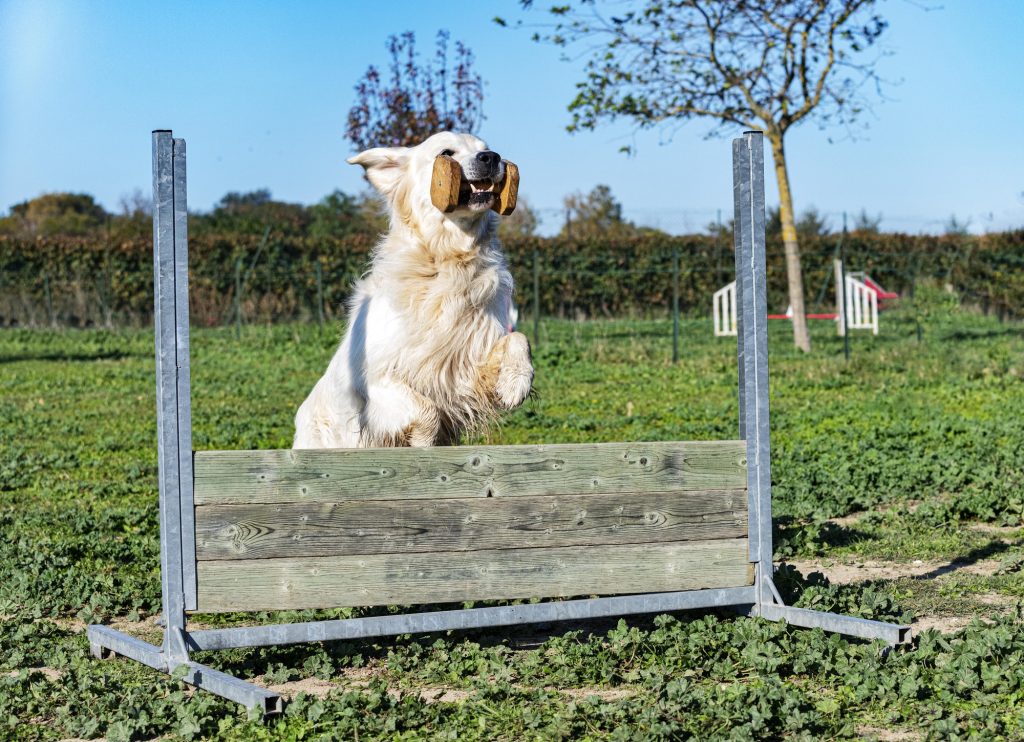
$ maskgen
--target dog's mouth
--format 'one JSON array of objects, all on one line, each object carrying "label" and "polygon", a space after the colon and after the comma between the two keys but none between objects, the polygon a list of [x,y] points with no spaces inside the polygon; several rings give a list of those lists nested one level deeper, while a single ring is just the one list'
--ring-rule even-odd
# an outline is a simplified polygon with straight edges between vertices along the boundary
[{"label": "dog's mouth", "polygon": [[497,196],[495,189],[497,184],[489,179],[470,181],[464,179],[461,188],[459,201],[467,206],[471,211],[482,211],[490,209],[493,205]]}]

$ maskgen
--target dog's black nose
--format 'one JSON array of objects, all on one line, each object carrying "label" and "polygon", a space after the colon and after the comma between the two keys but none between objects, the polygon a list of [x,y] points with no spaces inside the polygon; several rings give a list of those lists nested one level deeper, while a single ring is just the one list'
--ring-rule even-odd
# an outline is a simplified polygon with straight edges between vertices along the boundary
[{"label": "dog's black nose", "polygon": [[476,158],[478,160],[486,167],[491,168],[497,166],[500,161],[500,156],[495,152],[488,150],[477,153]]}]

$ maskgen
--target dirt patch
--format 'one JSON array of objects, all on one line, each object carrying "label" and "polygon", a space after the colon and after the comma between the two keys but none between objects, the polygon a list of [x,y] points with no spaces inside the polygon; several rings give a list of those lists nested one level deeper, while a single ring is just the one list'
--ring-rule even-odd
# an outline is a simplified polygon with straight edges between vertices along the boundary
[{"label": "dirt patch", "polygon": [[[121,618],[112,619],[106,625],[113,629],[142,640],[159,644],[164,628],[160,614],[154,614],[144,619],[133,621]],[[197,631],[215,628],[214,626],[189,620],[187,624],[188,631]],[[80,621],[81,628],[76,630],[84,630],[86,625]]]},{"label": "dirt patch", "polygon": [[471,696],[467,691],[454,689],[423,689],[418,691],[420,698],[427,703],[454,703],[463,702]]},{"label": "dirt patch", "polygon": [[346,681],[356,684],[360,683],[367,684],[371,680],[382,675],[387,671],[381,666],[375,666],[371,665],[369,666],[345,668],[342,673]]},{"label": "dirt patch", "polygon": [[1001,526],[985,523],[974,523],[967,526],[968,530],[988,534],[1005,537],[1011,537],[1019,535],[1022,530],[1020,526]]},{"label": "dirt patch", "polygon": [[[155,614],[138,621],[130,621],[122,619],[115,619],[111,621],[109,625],[115,629],[128,632],[133,631],[163,631],[162,615]],[[191,631],[205,630],[215,628],[213,625],[195,621],[190,618],[187,622],[187,629]]]},{"label": "dirt patch", "polygon": [[[915,635],[927,629],[934,629],[942,633],[953,633],[966,627],[974,621],[979,620],[987,624],[994,623],[990,617],[976,612],[966,615],[922,615],[915,618],[913,628]],[[998,615],[1002,609],[1013,604],[1016,600],[1015,598],[997,593],[970,594],[970,599],[977,603],[987,606],[991,606],[994,610],[992,615]]]},{"label": "dirt patch", "polygon": [[278,684],[268,683],[263,675],[252,678],[254,682],[287,697],[292,697],[301,692],[318,697],[324,697],[333,690],[363,690],[369,686],[371,680],[383,674],[385,670],[381,667],[365,666],[344,669],[341,673],[341,678],[336,680],[326,680],[318,678],[307,678]]},{"label": "dirt patch", "polygon": [[[327,696],[332,691],[339,688],[344,689],[344,685],[316,678],[306,678],[279,684],[265,685],[270,690],[290,699],[300,693],[305,693],[320,698]],[[264,680],[260,677],[253,679],[262,685]]]},{"label": "dirt patch", "polygon": [[602,701],[615,701],[636,696],[638,692],[634,689],[621,688],[611,689],[587,688],[570,688],[566,689],[548,688],[551,690],[573,699],[584,699],[590,697],[596,697]]},{"label": "dirt patch", "polygon": [[979,618],[976,616],[918,616],[913,623],[913,631],[916,636],[925,630],[932,629],[944,634],[953,633],[966,627],[973,621]]},{"label": "dirt patch", "polygon": [[148,619],[137,621],[117,620],[119,619],[112,620],[108,625],[113,629],[146,641],[160,643],[159,639],[163,634],[163,627],[156,623],[156,618],[152,617]]},{"label": "dirt patch", "polygon": [[922,505],[927,501],[921,499],[912,499],[894,503],[880,504],[875,507],[871,510],[857,511],[840,517],[828,519],[828,522],[844,526],[854,525],[862,518],[871,513],[887,513],[900,510],[904,510],[908,513],[913,514]]},{"label": "dirt patch", "polygon": [[971,596],[975,601],[982,604],[1000,608],[1010,606],[1017,602],[1017,598],[999,593],[985,593]]},{"label": "dirt patch", "polygon": [[833,584],[850,584],[875,580],[892,580],[904,578],[921,579],[930,579],[955,573],[985,576],[992,576],[1000,566],[999,560],[982,560],[970,562],[931,560],[917,560],[907,563],[865,561],[851,564],[835,562],[823,563],[819,560],[798,560],[786,561],[806,576],[811,572],[822,572]]},{"label": "dirt patch", "polygon": [[854,526],[866,513],[866,511],[861,511],[842,516],[828,519],[828,522],[832,524],[847,528]]},{"label": "dirt patch", "polygon": [[[52,668],[44,666],[39,667],[23,668],[29,673],[39,673],[45,676],[48,681],[53,682],[63,677],[65,671],[56,668]],[[22,669],[17,670],[8,671],[7,675],[11,677],[17,676]]]},{"label": "dirt patch", "polygon": [[[353,668],[353,671],[346,671],[343,678],[339,680],[325,680],[318,678],[308,678],[269,685],[263,676],[252,678],[254,682],[289,699],[301,692],[320,698],[325,697],[333,691],[348,691],[367,692],[371,678],[381,673],[371,668]],[[442,686],[414,688],[388,688],[386,693],[393,698],[414,695],[426,703],[458,703],[466,701],[472,695],[470,691]],[[635,696],[638,691],[627,688],[562,688],[546,687],[547,691],[557,693],[574,700],[595,697],[602,701],[614,701]]]},{"label": "dirt patch", "polygon": [[[333,691],[347,691],[368,692],[369,681],[365,679],[352,681],[348,678],[340,681],[331,681],[318,678],[307,678],[275,684],[266,684],[264,677],[260,676],[252,680],[272,691],[290,699],[300,693],[304,693],[320,698],[326,697]],[[403,696],[416,695],[426,703],[449,703],[465,701],[470,695],[468,691],[444,687],[428,687],[415,689],[388,688],[386,693],[393,698],[399,698]]]},{"label": "dirt patch", "polygon": [[858,736],[874,738],[882,742],[909,742],[923,739],[922,735],[916,731],[904,730],[894,730],[864,726],[857,729]]},{"label": "dirt patch", "polygon": [[[897,580],[901,579],[922,580],[942,579],[950,575],[961,574],[987,577],[995,574],[1000,566],[1000,560],[983,560],[967,562],[932,560],[917,560],[907,563],[880,562],[866,561],[851,564],[813,560],[791,560],[787,562],[805,575],[811,572],[821,572],[834,584],[854,584],[877,580]],[[975,612],[969,615],[918,615],[913,622],[913,632],[918,634],[928,629],[934,629],[942,633],[951,633],[961,630],[979,617]],[[972,601],[1001,610],[1015,602],[1012,597],[992,592],[969,596]]]},{"label": "dirt patch", "polygon": [[45,618],[36,620],[41,621],[49,621],[60,628],[75,633],[80,633],[86,629],[87,625],[84,621],[76,618]]}]

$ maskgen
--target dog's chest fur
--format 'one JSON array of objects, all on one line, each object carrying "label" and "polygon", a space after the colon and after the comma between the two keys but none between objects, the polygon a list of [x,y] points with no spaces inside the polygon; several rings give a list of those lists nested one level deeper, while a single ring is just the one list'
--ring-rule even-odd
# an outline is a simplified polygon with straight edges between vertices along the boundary
[{"label": "dog's chest fur", "polygon": [[480,377],[479,369],[486,359],[488,351],[504,333],[511,300],[512,280],[504,258],[497,246],[489,241],[470,251],[442,254],[411,246],[390,255],[378,254],[372,273],[375,299],[385,299],[388,306],[388,328],[387,368],[399,379],[430,399],[463,409],[466,418],[475,418],[478,414],[469,408],[481,395],[475,387]]}]

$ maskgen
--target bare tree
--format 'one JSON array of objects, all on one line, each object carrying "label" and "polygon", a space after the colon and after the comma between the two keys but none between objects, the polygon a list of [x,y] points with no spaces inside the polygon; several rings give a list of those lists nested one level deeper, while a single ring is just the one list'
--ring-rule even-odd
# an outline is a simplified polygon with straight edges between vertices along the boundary
[{"label": "bare tree", "polygon": [[637,228],[631,223],[623,218],[621,204],[614,196],[609,185],[599,184],[586,194],[578,192],[567,195],[563,200],[566,220],[560,233],[561,236],[577,240],[605,238],[614,239],[637,235]]},{"label": "bare tree", "polygon": [[119,201],[120,216],[130,218],[149,218],[152,214],[152,198],[146,194],[139,188],[135,188],[130,194],[122,194]]},{"label": "bare tree", "polygon": [[483,81],[473,68],[473,53],[461,42],[456,40],[454,59],[449,59],[449,32],[443,30],[438,32],[433,60],[425,64],[421,63],[415,48],[415,35],[411,32],[389,37],[387,47],[390,57],[389,74],[386,80],[378,68],[371,65],[355,87],[357,100],[349,112],[346,135],[357,152],[376,146],[411,146],[440,131],[447,130],[475,133],[482,121]]},{"label": "bare tree", "polygon": [[956,215],[952,214],[948,220],[944,224],[943,230],[945,235],[958,236],[967,236],[969,233],[969,229],[971,221],[970,218],[962,221],[958,219]]},{"label": "bare tree", "polygon": [[[696,117],[715,121],[712,135],[732,126],[763,129],[771,147],[780,198],[780,207],[795,344],[806,352],[810,347],[805,315],[800,258],[785,144],[786,133],[796,125],[813,118],[821,125],[850,123],[866,108],[865,84],[880,82],[874,68],[877,58],[864,55],[888,25],[880,16],[869,14],[875,0],[639,0],[615,4],[580,0],[551,7],[554,22],[542,25],[532,38],[564,47],[582,48],[586,63],[584,77],[569,108],[573,118],[568,130],[593,129],[600,123],[626,117],[641,129],[661,126],[674,127]],[[524,8],[531,8],[533,0],[520,0]]]},{"label": "bare tree", "polygon": [[883,217],[881,213],[873,216],[868,213],[865,208],[862,208],[859,214],[854,216],[853,221],[852,231],[864,234],[879,234]]}]

